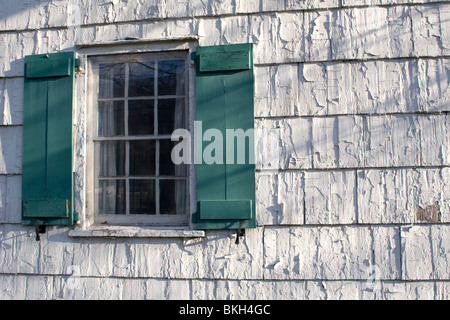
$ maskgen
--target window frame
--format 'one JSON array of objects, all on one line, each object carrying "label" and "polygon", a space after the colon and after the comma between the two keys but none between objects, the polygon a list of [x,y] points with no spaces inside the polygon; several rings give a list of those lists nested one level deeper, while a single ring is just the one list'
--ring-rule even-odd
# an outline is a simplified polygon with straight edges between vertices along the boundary
[{"label": "window frame", "polygon": [[[114,48],[108,46],[102,47],[96,46],[83,48],[81,55],[85,61],[86,70],[85,75],[86,116],[85,165],[85,204],[84,227],[99,225],[161,227],[169,227],[174,228],[191,226],[191,216],[195,211],[195,175],[195,165],[187,164],[186,189],[186,215],[162,215],[158,216],[137,214],[133,215],[102,215],[95,211],[95,162],[94,140],[97,117],[97,110],[94,89],[99,85],[95,83],[95,78],[92,74],[92,58],[105,57],[121,60],[126,60],[133,56],[149,53],[159,56],[164,56],[173,52],[179,52],[183,54],[186,68],[185,83],[185,114],[186,128],[192,133],[195,114],[193,107],[195,103],[195,88],[192,84],[195,78],[195,72],[190,54],[196,46],[194,42],[167,42],[162,44],[139,43],[135,45],[120,45]],[[158,139],[158,135],[152,138]]]}]

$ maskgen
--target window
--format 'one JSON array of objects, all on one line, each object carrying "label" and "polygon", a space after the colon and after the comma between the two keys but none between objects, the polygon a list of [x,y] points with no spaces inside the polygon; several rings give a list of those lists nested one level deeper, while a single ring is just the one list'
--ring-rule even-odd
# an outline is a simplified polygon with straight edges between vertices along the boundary
[{"label": "window", "polygon": [[[239,229],[256,227],[255,166],[251,159],[254,123],[253,74],[253,48],[251,43],[219,46],[199,47],[190,39],[167,41],[162,40],[78,45],[79,52],[63,52],[25,56],[22,188],[22,223],[29,225],[72,225],[78,220],[84,229],[95,224],[184,226],[191,222],[196,229]],[[171,158],[176,142],[171,141],[171,133],[177,129],[188,129],[186,135],[198,142],[194,154],[211,158],[227,152],[225,161],[175,165]],[[199,234],[177,230],[168,234],[146,228],[138,228],[141,236],[182,236]],[[243,162],[238,152],[247,138],[250,143]],[[92,236],[97,230],[74,231],[75,236]],[[110,236],[110,230],[125,230],[118,227],[93,236]],[[135,228],[126,228],[125,234],[135,237]],[[183,149],[177,160],[185,156]],[[83,71],[84,60],[87,68]]]},{"label": "window", "polygon": [[171,159],[171,150],[178,141],[171,141],[171,135],[174,130],[180,128],[187,128],[188,120],[188,84],[187,51],[171,51],[173,52],[94,56],[89,57],[89,83],[88,90],[90,99],[88,116],[90,120],[88,140],[88,151],[92,156],[92,164],[88,174],[93,184],[93,193],[90,198],[93,203],[94,219],[96,224],[142,225],[188,225],[189,209],[189,169],[186,164],[175,165]]}]

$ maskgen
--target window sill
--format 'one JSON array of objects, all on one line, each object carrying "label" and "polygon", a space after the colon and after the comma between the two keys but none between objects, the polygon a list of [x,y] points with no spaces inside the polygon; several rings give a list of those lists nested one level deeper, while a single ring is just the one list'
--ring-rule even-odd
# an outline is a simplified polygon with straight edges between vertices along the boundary
[{"label": "window sill", "polygon": [[200,238],[205,237],[205,232],[201,230],[195,230],[179,228],[168,228],[146,227],[116,226],[93,226],[86,229],[79,228],[69,231],[69,236],[79,238]]}]

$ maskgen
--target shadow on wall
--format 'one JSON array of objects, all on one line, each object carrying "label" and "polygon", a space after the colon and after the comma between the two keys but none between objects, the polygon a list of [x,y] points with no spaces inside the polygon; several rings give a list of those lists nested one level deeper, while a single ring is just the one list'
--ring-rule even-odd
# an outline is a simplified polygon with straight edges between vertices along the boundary
[{"label": "shadow on wall", "polygon": [[[9,0],[0,0],[0,27],[6,28],[8,30],[19,30],[36,27],[46,27],[51,26],[52,23],[49,18],[49,13],[51,10],[51,6],[64,5],[69,15],[72,4],[66,5],[62,1],[42,0],[30,0],[26,1],[22,0],[13,1]],[[33,21],[39,21],[42,20],[47,22],[41,26],[33,26]],[[39,17],[43,17],[40,20]]]}]

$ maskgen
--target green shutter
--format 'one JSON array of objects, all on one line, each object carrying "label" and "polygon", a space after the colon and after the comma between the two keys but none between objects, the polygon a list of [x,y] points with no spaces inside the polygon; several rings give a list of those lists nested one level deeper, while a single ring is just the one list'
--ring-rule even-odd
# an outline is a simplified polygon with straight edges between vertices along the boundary
[{"label": "green shutter", "polygon": [[22,224],[36,224],[37,219],[41,225],[72,225],[74,221],[73,204],[72,143],[72,113],[74,82],[75,52],[60,53],[25,56],[24,100],[23,129],[22,199]]},{"label": "green shutter", "polygon": [[[194,56],[196,64],[196,105],[197,121],[201,121],[201,129],[196,132],[196,141],[200,141],[208,129],[218,129],[223,136],[223,164],[218,163],[208,164],[203,161],[197,165],[197,213],[193,215],[193,221],[199,229],[226,229],[251,228],[256,227],[255,206],[255,174],[253,137],[254,121],[254,83],[252,49],[252,44],[238,44],[234,45],[203,47],[198,47]],[[234,149],[230,148],[232,140],[227,138],[227,129],[242,129],[242,132],[251,134],[245,142],[246,155],[244,163],[238,159],[237,154],[238,143],[234,140]],[[196,152],[198,159],[211,142],[203,140],[201,148],[198,142]],[[227,158],[229,154],[235,154],[232,162],[231,157]],[[227,143],[229,148],[227,156]]]}]

